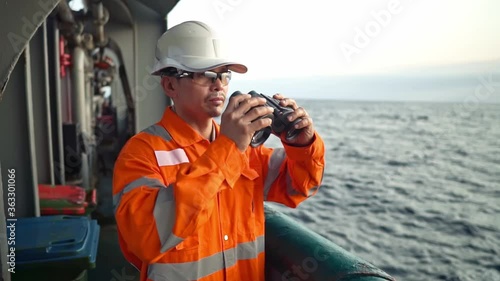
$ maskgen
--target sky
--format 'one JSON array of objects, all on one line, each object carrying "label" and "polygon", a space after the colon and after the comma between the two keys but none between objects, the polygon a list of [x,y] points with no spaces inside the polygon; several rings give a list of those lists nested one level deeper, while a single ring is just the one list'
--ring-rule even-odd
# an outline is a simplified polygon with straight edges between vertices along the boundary
[{"label": "sky", "polygon": [[[494,93],[487,98],[497,99],[500,91],[500,78],[491,73],[500,73],[500,17],[496,16],[500,8],[500,0],[455,1],[449,0],[357,0],[353,1],[323,0],[296,1],[273,0],[181,0],[167,16],[168,28],[187,20],[200,20],[212,26],[229,44],[232,56],[248,66],[249,72],[243,75],[236,75],[231,86],[242,87],[258,87],[262,83],[268,91],[291,90],[324,76],[324,82],[339,81],[354,81],[357,85],[365,80],[352,80],[352,77],[371,77],[383,75],[407,74],[412,78],[419,75],[429,75],[434,71],[448,72],[456,75],[469,74],[478,77],[482,75],[487,79],[498,81]],[[473,79],[468,91],[474,91],[480,80]],[[318,95],[293,92],[297,97]],[[383,92],[387,83],[381,83],[379,91]],[[377,97],[371,93],[370,98]],[[435,76],[428,78],[436,80]]]}]

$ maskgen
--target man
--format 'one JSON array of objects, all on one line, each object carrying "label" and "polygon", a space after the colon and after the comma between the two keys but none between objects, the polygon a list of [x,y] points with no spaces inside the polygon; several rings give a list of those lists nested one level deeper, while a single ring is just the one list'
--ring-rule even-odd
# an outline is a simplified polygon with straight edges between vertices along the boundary
[{"label": "man", "polygon": [[[322,179],[324,166],[324,143],[313,128],[312,121],[305,110],[297,106],[294,100],[275,95],[282,105],[293,107],[292,121],[302,117],[297,128],[303,131],[290,143],[283,141],[285,149],[272,149],[261,146],[254,148],[249,145],[254,132],[271,125],[271,119],[262,117],[272,112],[263,99],[244,94],[230,98],[223,114],[223,105],[228,97],[228,85],[232,71],[242,73],[248,71],[245,66],[226,59],[212,30],[205,23],[190,21],[171,28],[158,39],[154,75],[162,75],[161,84],[165,92],[174,102],[173,106],[167,107],[161,120],[129,140],[122,150],[115,164],[113,187],[115,213],[121,248],[126,258],[141,271],[141,281],[152,280],[264,280],[264,200],[272,201],[295,207],[302,201],[316,193]],[[220,127],[212,118],[221,116]]]}]

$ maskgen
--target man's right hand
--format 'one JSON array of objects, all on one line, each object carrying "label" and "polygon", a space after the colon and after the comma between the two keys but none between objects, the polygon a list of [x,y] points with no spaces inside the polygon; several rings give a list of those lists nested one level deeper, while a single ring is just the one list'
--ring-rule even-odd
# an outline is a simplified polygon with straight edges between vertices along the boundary
[{"label": "man's right hand", "polygon": [[273,112],[273,108],[266,106],[259,106],[264,105],[267,101],[263,98],[252,97],[248,94],[242,94],[231,97],[225,110],[221,117],[221,126],[220,133],[233,140],[240,151],[244,152],[248,147],[255,132],[266,127],[271,125],[272,121],[270,118],[259,118]]}]

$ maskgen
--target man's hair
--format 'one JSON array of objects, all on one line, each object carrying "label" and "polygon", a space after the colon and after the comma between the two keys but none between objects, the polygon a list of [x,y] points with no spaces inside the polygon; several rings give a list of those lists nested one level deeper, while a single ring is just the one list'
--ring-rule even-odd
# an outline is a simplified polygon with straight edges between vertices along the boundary
[{"label": "man's hair", "polygon": [[174,67],[168,67],[163,69],[158,73],[162,76],[176,77],[179,73],[178,69]]}]

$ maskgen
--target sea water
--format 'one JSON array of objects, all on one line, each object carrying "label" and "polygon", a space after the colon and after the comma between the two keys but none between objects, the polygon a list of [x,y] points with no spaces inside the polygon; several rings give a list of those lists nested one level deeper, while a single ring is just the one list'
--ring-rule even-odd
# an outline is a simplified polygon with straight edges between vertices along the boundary
[{"label": "sea water", "polygon": [[[315,127],[324,140],[326,147],[326,167],[322,185],[317,194],[294,209],[277,207],[281,211],[300,221],[306,226],[354,254],[384,270],[399,280],[414,281],[444,280],[449,281],[500,280],[500,104],[492,104],[369,102],[346,102],[327,100],[299,100],[299,105],[305,108],[314,121]],[[279,143],[275,137],[266,142],[267,146],[278,147]]]}]

